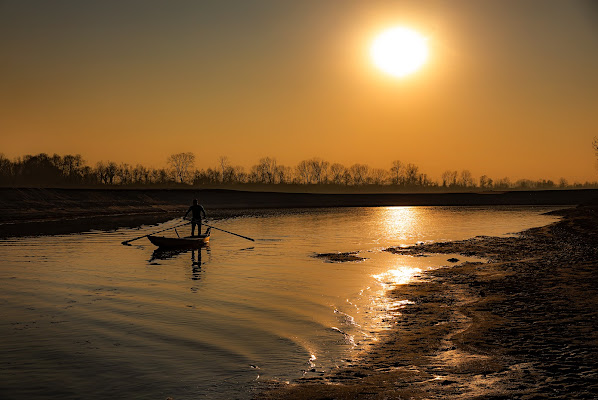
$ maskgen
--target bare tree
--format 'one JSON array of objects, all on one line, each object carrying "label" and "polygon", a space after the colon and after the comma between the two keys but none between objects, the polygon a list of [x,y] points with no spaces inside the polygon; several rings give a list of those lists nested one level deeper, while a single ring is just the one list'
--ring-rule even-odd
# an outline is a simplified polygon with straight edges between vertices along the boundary
[{"label": "bare tree", "polygon": [[176,180],[177,178],[183,184],[189,177],[190,173],[193,169],[195,161],[195,155],[189,151],[185,153],[179,153],[170,155],[167,160],[167,163],[171,168]]},{"label": "bare tree", "polygon": [[84,165],[81,169],[81,178],[83,183],[86,184],[97,184],[98,180],[94,170],[90,166]]},{"label": "bare tree", "polygon": [[423,186],[430,187],[434,186],[438,186],[436,182],[428,177],[428,175],[424,173],[423,173],[421,174],[420,175],[420,185]]},{"label": "bare tree", "polygon": [[479,184],[480,188],[484,189],[492,187],[493,181],[492,179],[485,175],[482,175],[479,180]]},{"label": "bare tree", "polygon": [[542,181],[538,181],[538,182],[536,185],[537,188],[554,188],[555,186],[555,185],[554,181],[550,180],[540,180]]},{"label": "bare tree", "polygon": [[0,178],[4,184],[10,182],[10,178],[14,175],[13,172],[13,164],[9,159],[5,157],[3,153],[0,153]]},{"label": "bare tree", "polygon": [[277,164],[275,158],[266,157],[261,159],[260,159],[258,164],[253,166],[251,174],[254,182],[270,184],[277,183],[275,182],[276,176],[276,168]]},{"label": "bare tree", "polygon": [[245,168],[242,166],[234,166],[236,167],[232,167],[234,178],[233,178],[236,183],[246,183],[248,178],[248,174],[245,172]]},{"label": "bare tree", "polygon": [[528,179],[519,179],[515,184],[515,186],[520,188],[523,189],[532,189],[534,186],[534,182]]},{"label": "bare tree", "polygon": [[116,176],[118,172],[118,167],[116,163],[111,161],[107,163],[106,172],[109,181],[109,185],[114,183],[114,179]]},{"label": "bare tree", "polygon": [[506,177],[500,179],[495,182],[494,187],[500,189],[507,189],[511,188],[512,184],[510,178]]},{"label": "bare tree", "polygon": [[474,186],[474,181],[471,172],[468,170],[462,170],[460,176],[459,182],[460,186],[466,187],[470,187]]},{"label": "bare tree", "polygon": [[221,171],[222,182],[225,183],[232,183],[235,178],[235,170],[230,164],[228,157],[224,156],[220,156],[219,159],[219,164]]},{"label": "bare tree", "polygon": [[418,184],[419,176],[418,172],[420,168],[413,164],[407,164],[405,167],[405,180],[407,185],[414,185]]},{"label": "bare tree", "polygon": [[142,165],[138,164],[132,169],[131,173],[131,177],[132,183],[141,184],[147,184],[151,182],[150,179],[150,175],[149,170]]},{"label": "bare tree", "polygon": [[402,177],[404,167],[403,166],[402,162],[398,160],[394,160],[392,164],[390,171],[392,175],[392,179],[391,180],[392,184],[399,185],[403,180],[403,175]]},{"label": "bare tree", "polygon": [[110,185],[114,183],[114,179],[117,174],[118,170],[117,164],[113,162],[109,162],[106,164],[101,161],[96,164],[96,172],[99,182],[105,184],[110,184]]},{"label": "bare tree", "polygon": [[151,182],[163,184],[168,182],[169,180],[169,176],[167,170],[163,168],[161,169],[152,169],[149,173],[149,179]]},{"label": "bare tree", "polygon": [[310,176],[310,169],[309,162],[306,160],[301,160],[303,161],[299,162],[295,168],[296,172],[297,178],[298,183],[307,184],[311,182],[309,182]]},{"label": "bare tree", "polygon": [[457,184],[457,180],[458,172],[456,171],[446,170],[448,171],[443,172],[441,177],[443,182],[442,185],[444,187],[449,187],[456,186]]},{"label": "bare tree", "polygon": [[375,185],[383,185],[387,182],[388,178],[388,174],[389,174],[387,170],[378,168],[379,169],[372,169],[370,173],[370,182]]},{"label": "bare tree", "polygon": [[322,160],[318,158],[314,158],[308,161],[310,179],[310,183],[320,184],[326,182],[327,180],[329,162]]},{"label": "bare tree", "polygon": [[[74,155],[66,155],[62,158],[62,162],[60,163],[60,167],[64,176],[70,181],[75,180],[82,175],[82,169],[85,162],[79,154]],[[56,155],[53,156],[56,157]]]},{"label": "bare tree", "polygon": [[330,166],[330,177],[333,183],[336,184],[342,184],[343,182],[343,176],[346,170],[346,169],[342,164],[338,163],[335,163]]},{"label": "bare tree", "polygon": [[282,165],[277,165],[274,172],[275,174],[275,178],[276,182],[285,184],[286,183],[291,183],[292,179],[293,179],[292,174],[292,169],[293,168]]},{"label": "bare tree", "polygon": [[353,179],[351,172],[349,169],[345,168],[345,169],[342,176],[342,182],[345,186],[349,186],[352,183]]},{"label": "bare tree", "polygon": [[205,176],[207,183],[212,184],[216,184],[220,182],[221,181],[221,177],[219,169],[215,169],[209,168],[205,171],[204,177]]},{"label": "bare tree", "polygon": [[364,164],[353,164],[349,169],[354,185],[361,185],[365,184],[367,179],[369,170],[369,166]]},{"label": "bare tree", "polygon": [[95,171],[96,171],[97,178],[100,183],[107,184],[108,182],[106,171],[106,166],[102,161],[98,161],[96,165]]},{"label": "bare tree", "polygon": [[132,179],[132,174],[131,167],[129,164],[125,163],[121,163],[116,172],[117,177],[119,178],[120,184],[126,184],[124,185],[131,183]]}]

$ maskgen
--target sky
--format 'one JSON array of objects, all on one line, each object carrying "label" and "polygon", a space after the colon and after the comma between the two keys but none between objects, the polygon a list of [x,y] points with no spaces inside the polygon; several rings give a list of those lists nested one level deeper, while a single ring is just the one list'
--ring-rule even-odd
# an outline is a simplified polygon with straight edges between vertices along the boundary
[{"label": "sky", "polygon": [[[293,166],[302,160],[317,157],[348,166],[357,162],[388,170],[393,160],[416,164],[432,178],[438,179],[444,170],[469,170],[476,176],[583,181],[598,180],[597,162],[591,143],[598,131],[598,2],[591,0],[367,0],[270,0],[156,1],[0,0],[0,152],[10,158],[35,153],[81,154],[90,166],[103,159],[162,168],[170,154],[191,151],[197,156],[196,167],[216,166],[219,156],[227,156],[232,164],[249,167],[265,156],[274,157],[281,164]],[[417,31],[427,39],[430,58],[419,71],[400,79],[376,69],[368,51],[379,32],[400,25]]]}]

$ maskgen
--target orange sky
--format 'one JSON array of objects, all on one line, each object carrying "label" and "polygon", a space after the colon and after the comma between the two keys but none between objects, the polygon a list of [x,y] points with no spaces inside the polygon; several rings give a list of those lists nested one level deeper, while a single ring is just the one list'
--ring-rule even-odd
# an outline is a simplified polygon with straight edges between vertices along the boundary
[{"label": "orange sky", "polygon": [[[414,163],[435,179],[446,169],[469,169],[476,176],[558,179],[562,176],[572,181],[596,181],[598,172],[591,142],[598,132],[598,6],[590,1],[535,0],[355,1],[346,0],[258,1],[236,0],[202,1],[63,1],[7,0],[0,2],[0,150],[8,158],[31,153],[79,153],[92,165],[101,159],[163,167],[169,153],[193,151],[199,167],[215,166],[219,156],[226,155],[234,165],[252,166],[260,157],[271,156],[287,166],[315,156],[349,165],[357,162],[388,169],[394,159]],[[417,30],[429,39],[430,59],[421,71],[401,79],[385,76],[372,65],[368,55],[370,43],[378,32],[398,23]]]}]

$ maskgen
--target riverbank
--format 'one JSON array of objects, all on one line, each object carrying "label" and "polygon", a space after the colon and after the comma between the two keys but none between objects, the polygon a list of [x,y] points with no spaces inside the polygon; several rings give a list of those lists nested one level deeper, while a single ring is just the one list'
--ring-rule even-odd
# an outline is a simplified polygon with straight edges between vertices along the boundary
[{"label": "riverbank", "polygon": [[187,209],[193,198],[199,198],[212,218],[232,216],[269,208],[356,207],[387,206],[475,206],[498,205],[576,205],[598,196],[598,190],[588,189],[580,190],[524,191],[472,193],[413,193],[329,194],[260,192],[213,189],[198,190],[190,189],[47,189],[25,188],[0,188],[0,237],[39,234],[49,234],[77,232],[93,229],[112,229],[123,226],[136,226],[149,223],[158,223],[182,215]]},{"label": "riverbank", "polygon": [[548,226],[525,231],[515,237],[479,237],[463,241],[386,249],[392,253],[412,255],[431,253],[457,253],[482,257],[489,261],[482,263],[465,263],[424,273],[417,282],[398,286],[388,295],[394,299],[411,301],[393,311],[394,327],[382,335],[378,343],[368,352],[348,361],[347,365],[318,377],[304,378],[290,384],[273,382],[255,397],[259,399],[416,399],[443,398],[491,399],[593,398],[598,391],[598,370],[595,366],[598,353],[598,205],[594,204],[563,211],[563,220]]}]

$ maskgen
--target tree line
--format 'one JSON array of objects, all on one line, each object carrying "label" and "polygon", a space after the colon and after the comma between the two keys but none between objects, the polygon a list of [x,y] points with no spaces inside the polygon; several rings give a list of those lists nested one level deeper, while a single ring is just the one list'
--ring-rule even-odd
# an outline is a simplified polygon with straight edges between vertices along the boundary
[{"label": "tree line", "polygon": [[[164,187],[222,187],[250,185],[278,185],[323,186],[345,188],[386,188],[396,190],[488,190],[578,188],[598,188],[598,182],[570,183],[563,178],[556,182],[549,180],[522,180],[512,181],[507,177],[496,179],[483,175],[476,179],[469,170],[447,170],[443,172],[439,181],[432,179],[416,165],[396,160],[391,163],[388,169],[374,168],[358,163],[348,166],[315,158],[303,160],[294,166],[284,166],[272,157],[263,157],[247,171],[243,166],[234,166],[226,156],[220,157],[217,165],[204,169],[195,168],[195,154],[189,152],[169,155],[165,168],[148,168],[140,164],[134,165],[109,161],[100,161],[94,166],[88,166],[81,155],[50,155],[43,153],[35,155],[27,155],[11,160],[0,154],[0,185],[16,187],[23,186],[54,187],[70,186],[74,187],[117,186],[143,187],[147,186]],[[593,146],[598,156],[598,140],[594,140]]]}]

